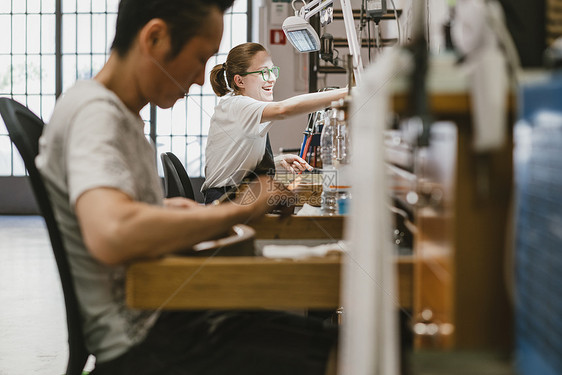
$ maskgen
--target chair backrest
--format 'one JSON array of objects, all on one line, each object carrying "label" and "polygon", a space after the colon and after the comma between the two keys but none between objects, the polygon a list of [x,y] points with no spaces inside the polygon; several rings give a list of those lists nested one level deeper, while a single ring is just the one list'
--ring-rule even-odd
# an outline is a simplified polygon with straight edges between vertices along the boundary
[{"label": "chair backrest", "polygon": [[22,157],[29,175],[33,191],[41,212],[45,220],[56,261],[62,285],[64,295],[67,318],[69,349],[69,358],[66,375],[81,375],[89,355],[85,344],[80,313],[70,268],[61,234],[58,227],[47,191],[42,178],[35,164],[35,157],[37,156],[39,147],[38,142],[43,130],[44,125],[43,121],[31,112],[28,108],[9,98],[0,98],[0,112],[8,131],[9,135]]},{"label": "chair backrest", "polygon": [[161,158],[164,172],[165,190],[165,194],[167,198],[177,197],[178,196],[188,198],[194,200],[195,196],[190,179],[184,167],[178,158],[171,152],[166,152],[161,154]]}]

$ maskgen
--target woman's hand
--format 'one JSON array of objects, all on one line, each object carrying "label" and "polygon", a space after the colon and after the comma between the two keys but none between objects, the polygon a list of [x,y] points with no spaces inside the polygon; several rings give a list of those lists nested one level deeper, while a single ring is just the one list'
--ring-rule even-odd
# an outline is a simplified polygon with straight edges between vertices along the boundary
[{"label": "woman's hand", "polygon": [[196,202],[190,199],[189,199],[182,197],[175,197],[171,198],[168,198],[164,199],[163,203],[166,208],[178,209],[187,209],[200,206],[198,205],[200,204]]},{"label": "woman's hand", "polygon": [[293,154],[284,154],[277,157],[276,158],[280,166],[293,173],[299,173],[306,170],[312,171],[313,167],[306,162],[305,160],[298,156]]}]

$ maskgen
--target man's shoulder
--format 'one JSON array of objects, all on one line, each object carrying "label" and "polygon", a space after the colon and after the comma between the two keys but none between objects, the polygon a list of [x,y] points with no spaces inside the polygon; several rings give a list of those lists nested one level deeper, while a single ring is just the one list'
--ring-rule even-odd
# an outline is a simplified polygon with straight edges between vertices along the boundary
[{"label": "man's shoulder", "polygon": [[62,95],[57,104],[66,105],[71,105],[76,109],[80,109],[85,104],[100,100],[109,102],[118,103],[118,98],[113,92],[106,88],[101,84],[93,80],[86,80],[84,81],[78,81]]},{"label": "man's shoulder", "polygon": [[111,110],[116,113],[122,112],[122,106],[118,98],[113,92],[106,88],[101,84],[93,80],[86,81],[78,81],[70,88],[58,99],[52,116],[49,124],[61,122],[66,123],[72,120],[75,116],[84,111],[88,111],[100,114]]}]

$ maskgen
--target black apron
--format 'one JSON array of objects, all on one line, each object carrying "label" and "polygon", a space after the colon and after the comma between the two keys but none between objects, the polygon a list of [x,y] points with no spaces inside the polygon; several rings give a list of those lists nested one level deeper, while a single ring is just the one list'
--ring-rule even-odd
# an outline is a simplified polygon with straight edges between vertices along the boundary
[{"label": "black apron", "polygon": [[272,150],[269,137],[269,133],[266,136],[266,145],[264,155],[260,162],[255,168],[253,172],[257,175],[262,175],[269,174],[273,176],[275,173],[275,164]]},{"label": "black apron", "polygon": [[[275,164],[272,150],[269,137],[269,133],[266,136],[266,144],[263,158],[254,169],[254,170],[245,177],[244,180],[251,180],[260,175],[268,175],[275,176]],[[235,193],[236,186],[223,186],[225,187],[209,188],[202,192],[205,198],[205,204],[209,204],[218,199],[229,192]]]}]

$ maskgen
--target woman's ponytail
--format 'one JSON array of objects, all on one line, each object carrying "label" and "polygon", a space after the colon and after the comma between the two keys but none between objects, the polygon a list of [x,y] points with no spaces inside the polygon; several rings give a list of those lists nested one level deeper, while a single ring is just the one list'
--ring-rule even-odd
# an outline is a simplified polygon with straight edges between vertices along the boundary
[{"label": "woman's ponytail", "polygon": [[226,64],[217,64],[212,70],[210,74],[210,79],[211,85],[213,90],[217,96],[221,97],[227,94],[231,91],[228,86],[226,80],[225,74],[226,68]]}]

